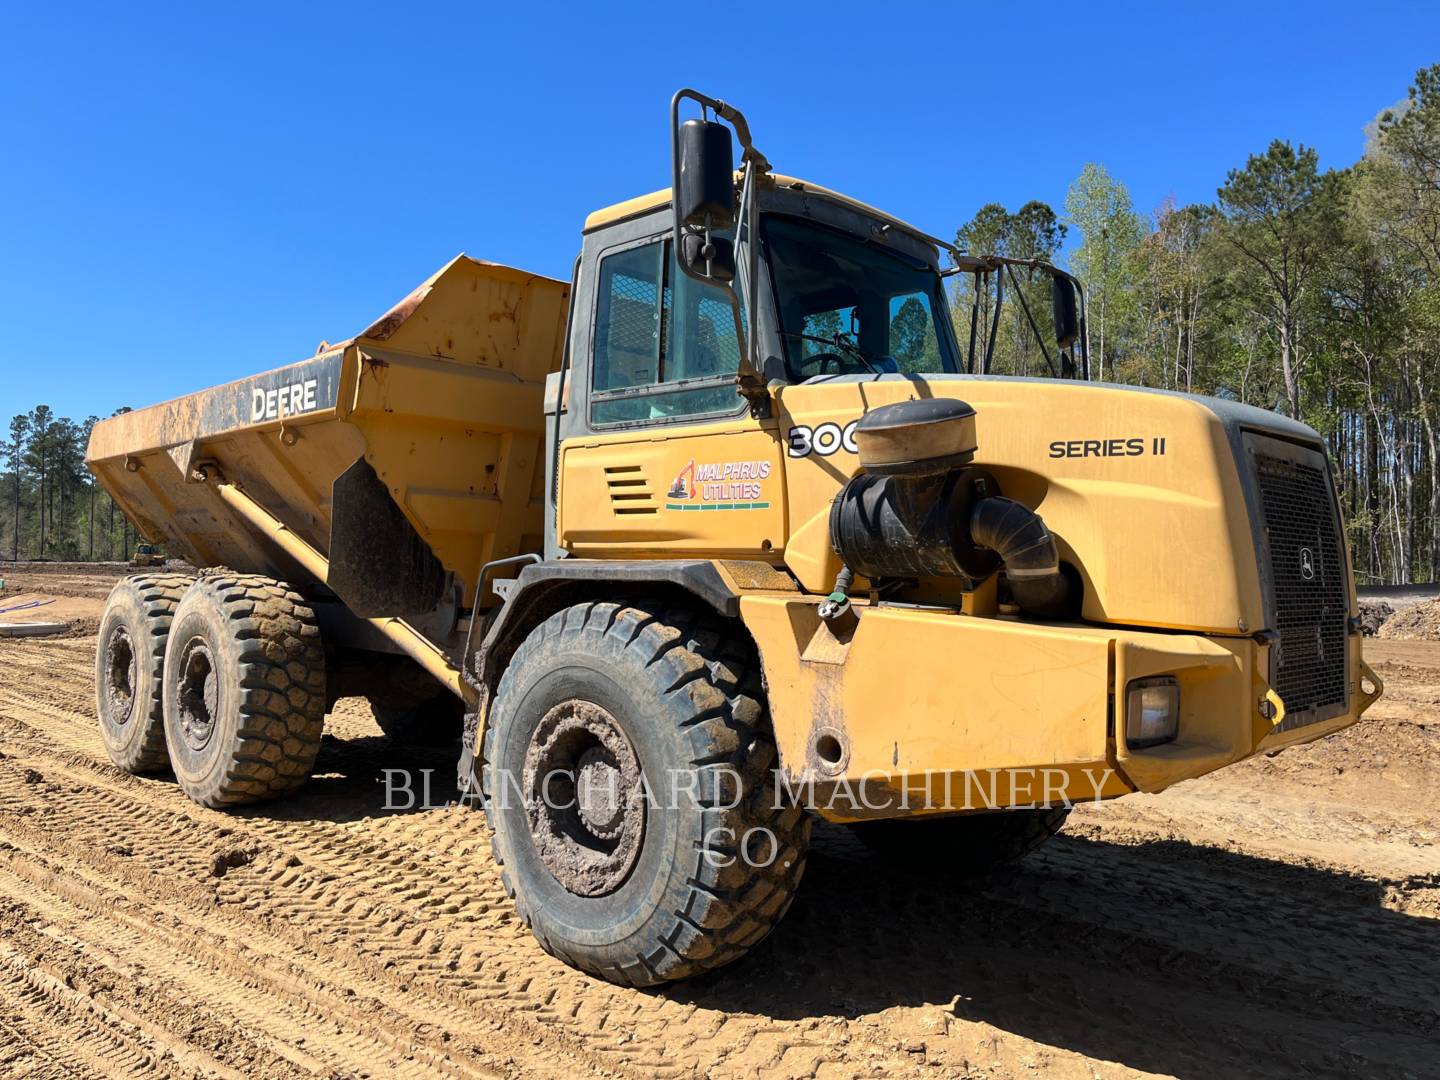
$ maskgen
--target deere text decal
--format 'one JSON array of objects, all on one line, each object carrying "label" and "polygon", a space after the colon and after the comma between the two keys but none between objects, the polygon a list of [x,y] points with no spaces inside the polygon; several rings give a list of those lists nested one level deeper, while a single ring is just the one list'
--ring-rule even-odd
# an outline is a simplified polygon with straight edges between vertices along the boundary
[{"label": "deere text decal", "polygon": [[[216,408],[224,408],[224,417],[217,417],[222,430],[241,425],[266,423],[333,408],[337,401],[343,351],[335,351],[283,368],[231,384],[217,393]],[[233,387],[233,396],[227,393]]]},{"label": "deere text decal", "polygon": [[314,411],[317,407],[316,391],[319,380],[311,378],[302,382],[292,383],[266,389],[257,386],[252,388],[251,422],[259,422]]}]

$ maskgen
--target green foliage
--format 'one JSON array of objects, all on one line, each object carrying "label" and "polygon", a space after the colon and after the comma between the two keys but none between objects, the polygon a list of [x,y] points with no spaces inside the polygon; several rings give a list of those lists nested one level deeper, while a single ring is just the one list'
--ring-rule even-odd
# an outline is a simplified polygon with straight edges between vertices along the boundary
[{"label": "green foliage", "polygon": [[1239,291],[1253,301],[1253,312],[1267,322],[1276,340],[1288,411],[1292,417],[1301,418],[1301,383],[1307,362],[1316,352],[1302,346],[1302,333],[1308,322],[1305,301],[1311,299],[1309,314],[1320,314],[1315,303],[1322,279],[1341,244],[1341,204],[1344,176],[1331,172],[1320,173],[1317,152],[1301,146],[1298,151],[1287,142],[1275,140],[1264,155],[1252,155],[1243,169],[1232,169],[1217,195],[1225,224],[1220,234],[1238,257],[1234,271]]},{"label": "green foliage", "polygon": [[[957,340],[967,349],[974,321],[976,370],[981,368],[994,331],[991,371],[998,374],[1039,375],[1050,374],[1042,349],[1015,294],[1017,284],[1043,332],[1049,317],[1049,283],[1046,277],[1018,269],[1013,276],[1007,271],[1001,325],[994,326],[995,299],[992,285],[978,289],[971,275],[958,275],[952,302]],[[966,252],[1054,262],[1068,230],[1049,205],[1032,199],[1012,215],[1001,204],[988,204],[956,232],[956,244]]]},{"label": "green foliage", "polygon": [[1144,239],[1144,226],[1133,210],[1130,196],[1124,184],[1110,177],[1103,165],[1089,162],[1071,186],[1065,200],[1066,214],[1081,236],[1081,244],[1072,261],[1072,272],[1082,281],[1093,313],[1092,360],[1097,378],[1114,377],[1113,366],[1118,357],[1116,341],[1134,313],[1127,284],[1134,255]]},{"label": "green foliage", "polygon": [[88,471],[83,459],[96,416],[77,423],[66,417],[55,417],[49,406],[39,405],[29,413],[13,416],[8,427],[8,438],[0,443],[0,557],[18,559],[90,560],[128,560],[138,533]]},{"label": "green foliage", "polygon": [[[1440,574],[1440,371],[1433,359],[1440,336],[1440,68],[1438,64],[1418,72],[1404,102],[1376,117],[1364,159],[1346,170],[1323,170],[1315,150],[1279,139],[1228,173],[1213,206],[1159,206],[1148,223],[1136,216],[1126,187],[1098,164],[1086,165],[1065,198],[1066,221],[1080,237],[1069,266],[1086,287],[1092,374],[1111,380],[1225,397],[1296,416],[1319,431],[1329,446],[1361,581],[1435,580]],[[1046,257],[1060,245],[1044,226],[1026,230],[1002,206],[991,204],[958,231],[957,240],[970,252]],[[1027,371],[1009,296],[996,343],[996,371]],[[956,330],[963,344],[969,335],[972,293],[964,283],[955,295]],[[977,324],[982,353],[993,301],[980,297]]]}]

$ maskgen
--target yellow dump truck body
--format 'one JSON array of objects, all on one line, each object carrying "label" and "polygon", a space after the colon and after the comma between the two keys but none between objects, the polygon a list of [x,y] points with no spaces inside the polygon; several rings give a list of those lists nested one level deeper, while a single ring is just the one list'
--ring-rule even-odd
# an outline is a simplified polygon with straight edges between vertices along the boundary
[{"label": "yellow dump truck body", "polygon": [[142,532],[199,566],[219,565],[301,581],[306,571],[229,509],[211,486],[196,481],[196,466],[209,463],[319,553],[330,555],[336,479],[363,458],[409,522],[472,603],[477,569],[486,561],[540,548],[543,527],[543,378],[559,367],[569,290],[568,283],[459,255],[362,333],[295,364],[102,421],[94,429],[86,459],[91,469]]}]

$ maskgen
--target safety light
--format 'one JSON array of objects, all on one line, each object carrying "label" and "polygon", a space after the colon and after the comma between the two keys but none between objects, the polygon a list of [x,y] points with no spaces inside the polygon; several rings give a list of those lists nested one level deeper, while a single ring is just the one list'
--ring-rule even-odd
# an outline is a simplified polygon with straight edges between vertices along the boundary
[{"label": "safety light", "polygon": [[1172,741],[1176,738],[1178,731],[1180,693],[1177,680],[1172,677],[1157,677],[1130,681],[1127,687],[1126,734],[1127,746],[1133,749],[1148,747]]}]

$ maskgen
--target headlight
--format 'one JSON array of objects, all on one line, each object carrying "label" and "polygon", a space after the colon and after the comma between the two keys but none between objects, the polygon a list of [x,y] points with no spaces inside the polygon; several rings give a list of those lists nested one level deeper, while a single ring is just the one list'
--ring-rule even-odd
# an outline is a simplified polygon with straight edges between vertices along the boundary
[{"label": "headlight", "polygon": [[1174,740],[1178,732],[1179,708],[1179,688],[1177,680],[1173,676],[1132,680],[1127,687],[1126,740],[1129,748],[1140,748],[1153,746]]}]

